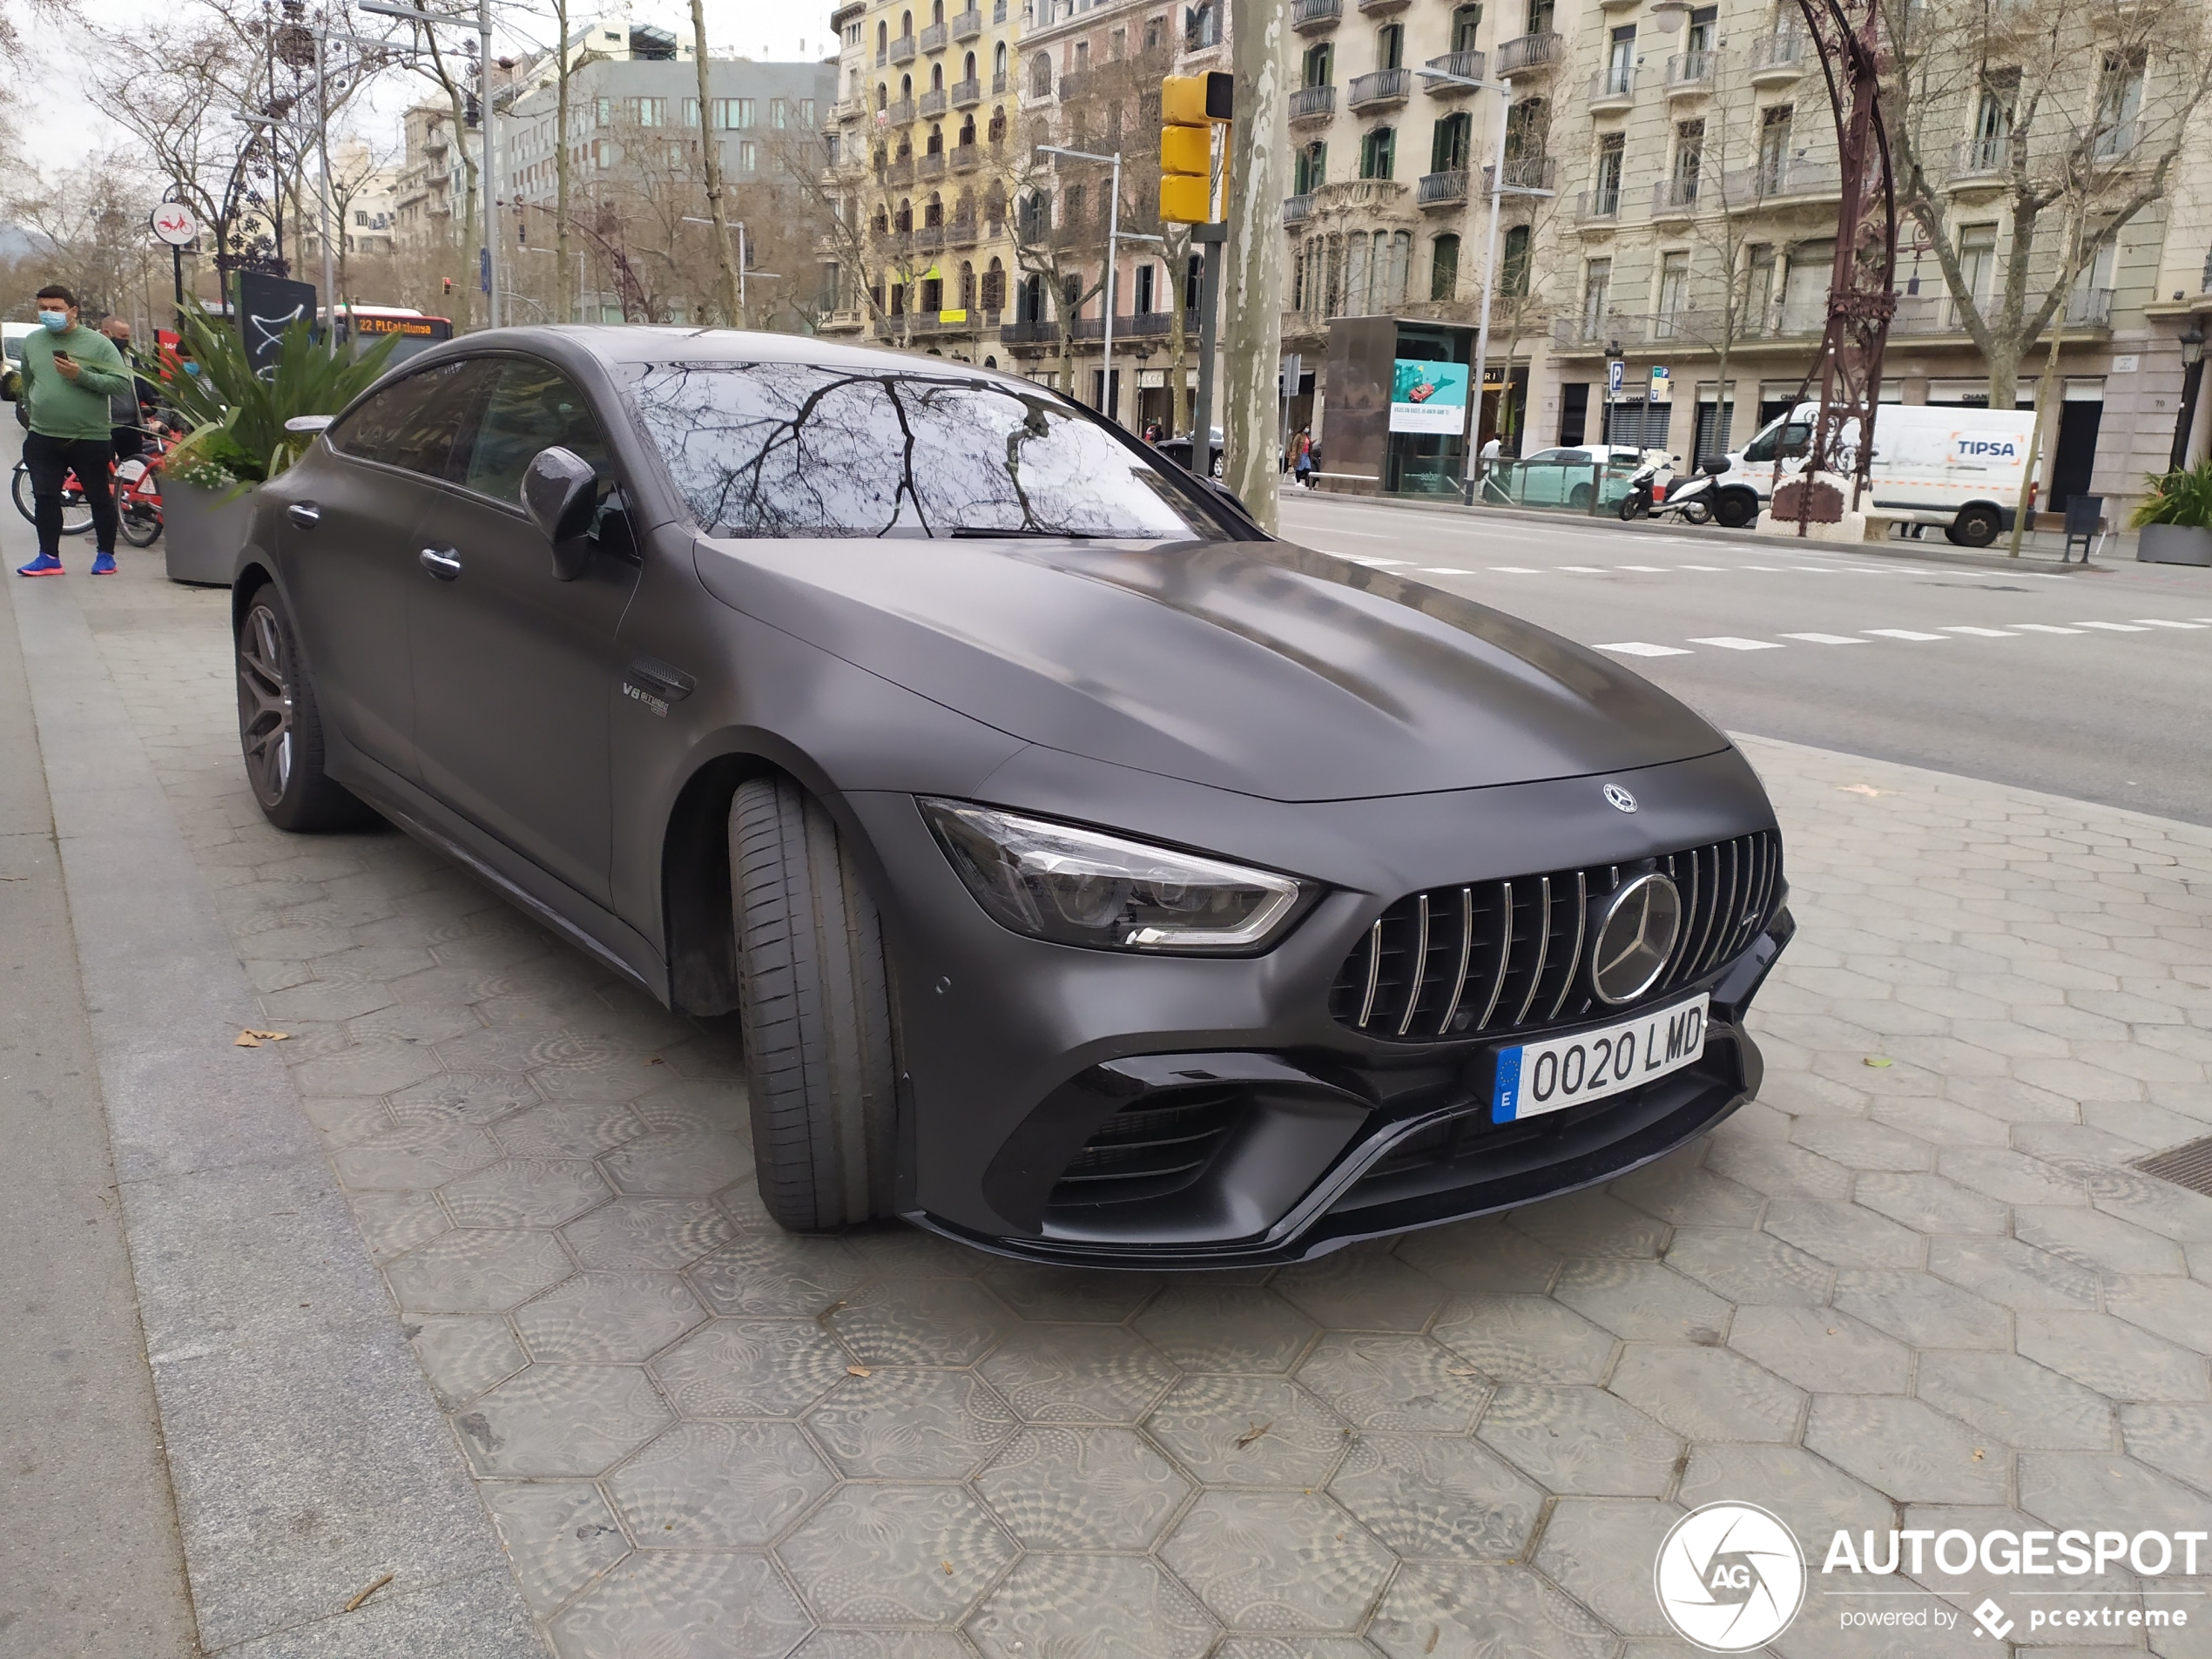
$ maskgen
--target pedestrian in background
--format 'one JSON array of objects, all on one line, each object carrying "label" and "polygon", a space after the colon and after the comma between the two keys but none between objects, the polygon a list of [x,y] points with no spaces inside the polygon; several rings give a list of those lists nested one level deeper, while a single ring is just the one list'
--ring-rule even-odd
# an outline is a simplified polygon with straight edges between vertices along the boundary
[{"label": "pedestrian in background", "polygon": [[111,398],[111,439],[114,460],[120,462],[133,458],[144,453],[146,429],[154,421],[154,412],[160,401],[158,387],[136,371],[131,361],[132,334],[130,324],[118,314],[111,314],[100,322],[98,331],[113,344],[132,377],[132,387]]},{"label": "pedestrian in background", "polygon": [[91,513],[96,540],[93,575],[114,574],[118,514],[111,486],[112,397],[134,390],[132,374],[110,340],[79,323],[77,300],[67,287],[50,283],[36,295],[41,328],[24,339],[21,368],[23,398],[30,416],[22,454],[33,487],[38,556],[17,571],[24,577],[63,575],[59,553],[64,482],[73,471]]},{"label": "pedestrian in background", "polygon": [[1291,465],[1296,482],[1312,489],[1312,445],[1309,428],[1301,428],[1293,438],[1291,445]]}]

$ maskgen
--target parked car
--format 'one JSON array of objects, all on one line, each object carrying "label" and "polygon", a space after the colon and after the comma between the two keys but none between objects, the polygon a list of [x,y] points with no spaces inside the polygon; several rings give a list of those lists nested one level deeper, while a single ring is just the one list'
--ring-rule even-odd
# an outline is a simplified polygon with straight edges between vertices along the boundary
[{"label": "parked car", "polygon": [[762,1198],[785,1226],[826,1230],[895,1215],[995,1251],[1078,1264],[1190,1267],[1285,1261],[1606,1180],[1699,1135],[1753,1096],[1762,1069],[1743,1013],[1791,932],[1775,815],[1745,759],[1694,712],[1609,658],[1456,595],[1268,537],[1228,499],[1058,393],[1001,374],[791,337],[678,328],[492,330],[431,347],[359,399],[258,496],[233,590],[242,745],[251,788],[272,822],[298,831],[347,821],[364,801],[664,1004],[740,1022]]},{"label": "parked car", "polygon": [[1601,511],[1615,510],[1629,492],[1630,478],[1642,462],[1642,451],[1629,446],[1596,444],[1560,447],[1541,450],[1521,461],[1501,461],[1494,488],[1516,504],[1589,509],[1595,492]]},{"label": "parked car", "polygon": [[[1907,523],[1940,526],[1952,543],[1985,548],[2012,528],[2033,442],[2033,412],[1885,403],[1877,410],[1869,481],[1871,506]],[[1717,522],[1732,528],[1749,523],[1770,501],[1777,473],[1784,479],[1800,473],[1819,405],[1808,401],[1772,420],[1727,460],[1714,500]],[[1843,443],[1856,454],[1857,421],[1845,422]]]}]

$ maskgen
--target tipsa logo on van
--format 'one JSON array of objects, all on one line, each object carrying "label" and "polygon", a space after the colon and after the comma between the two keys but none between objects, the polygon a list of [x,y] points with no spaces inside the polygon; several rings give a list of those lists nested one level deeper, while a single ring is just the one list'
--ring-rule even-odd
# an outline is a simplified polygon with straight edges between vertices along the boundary
[{"label": "tipsa logo on van", "polygon": [[1953,435],[1953,442],[1959,459],[1975,461],[2012,461],[2019,458],[2020,452],[2017,441],[2010,438],[1984,438],[1964,435]]}]

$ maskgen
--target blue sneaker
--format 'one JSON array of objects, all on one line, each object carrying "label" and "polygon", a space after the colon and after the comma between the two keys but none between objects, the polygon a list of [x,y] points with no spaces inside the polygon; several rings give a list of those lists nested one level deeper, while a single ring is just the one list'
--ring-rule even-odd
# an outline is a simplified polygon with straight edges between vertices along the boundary
[{"label": "blue sneaker", "polygon": [[27,577],[57,576],[64,574],[64,565],[57,556],[42,553],[26,565],[17,568],[17,574]]},{"label": "blue sneaker", "polygon": [[101,551],[97,554],[91,570],[92,576],[101,576],[116,574],[118,570],[115,556],[112,551]]}]

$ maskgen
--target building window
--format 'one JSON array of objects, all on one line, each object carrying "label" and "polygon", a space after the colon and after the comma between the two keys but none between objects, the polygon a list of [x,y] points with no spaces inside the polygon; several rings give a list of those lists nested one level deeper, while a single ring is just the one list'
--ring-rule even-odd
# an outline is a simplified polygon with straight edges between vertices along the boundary
[{"label": "building window", "polygon": [[1302,84],[1309,88],[1331,84],[1333,64],[1332,46],[1325,41],[1308,48],[1304,55]]},{"label": "building window", "polygon": [[1614,28],[1610,35],[1608,57],[1603,73],[1603,92],[1608,96],[1623,96],[1632,91],[1635,57],[1636,26],[1632,24]]},{"label": "building window", "polygon": [[1294,194],[1308,194],[1326,182],[1326,144],[1317,140],[1302,146],[1294,156]]},{"label": "building window", "polygon": [[1600,338],[1605,327],[1608,308],[1611,260],[1605,257],[1586,261],[1581,313],[1581,339],[1594,341]]},{"label": "building window", "polygon": [[1371,131],[1362,138],[1360,178],[1369,179],[1389,180],[1393,177],[1394,156],[1394,130],[1385,127]]},{"label": "building window", "polygon": [[1591,196],[1591,212],[1597,216],[1611,216],[1618,213],[1624,157],[1624,134],[1615,133],[1602,136],[1599,140]]},{"label": "building window", "polygon": [[658,127],[665,125],[667,100],[664,98],[641,98],[635,100],[637,122],[642,127]]},{"label": "building window", "polygon": [[1438,173],[1465,171],[1467,167],[1472,141],[1472,115],[1462,110],[1436,121],[1433,127],[1430,172]]},{"label": "building window", "polygon": [[[1958,233],[1958,259],[1963,287],[1979,308],[1987,305],[1993,284],[1996,265],[1995,254],[1998,226],[1994,222],[1961,226]],[[1954,320],[1960,310],[1954,305]]]},{"label": "building window", "polygon": [[1673,338],[1676,331],[1677,322],[1686,310],[1689,274],[1689,254],[1685,251],[1662,253],[1659,275],[1657,303],[1653,332],[1656,338]]},{"label": "building window", "polygon": [[745,140],[738,143],[736,147],[737,158],[737,170],[745,172],[754,172],[758,167],[757,147],[753,141]]},{"label": "building window", "polygon": [[1052,89],[1052,70],[1049,56],[1040,52],[1031,60],[1030,91],[1033,96],[1041,97],[1049,96]]},{"label": "building window", "polygon": [[1403,63],[1404,24],[1393,23],[1383,26],[1377,30],[1375,64],[1378,71],[1400,68]]},{"label": "building window", "polygon": [[1138,265],[1135,270],[1133,314],[1143,315],[1151,314],[1155,308],[1156,267],[1149,261]]},{"label": "building window", "polygon": [[1778,192],[1783,186],[1788,172],[1792,115],[1792,106],[1780,105],[1764,110],[1761,120],[1756,185],[1763,193]]},{"label": "building window", "polygon": [[1461,4],[1453,9],[1452,15],[1451,49],[1455,54],[1476,50],[1476,42],[1482,17],[1482,7],[1479,4]]},{"label": "building window", "polygon": [[1505,234],[1501,272],[1501,284],[1503,293],[1509,296],[1523,296],[1529,293],[1532,263],[1532,230],[1530,226],[1522,224],[1509,226]]},{"label": "building window", "polygon": [[1548,105],[1543,98],[1531,98],[1514,103],[1507,112],[1504,152],[1506,160],[1537,159],[1546,156],[1548,133]]},{"label": "building window", "polygon": [[1435,237],[1432,251],[1429,299],[1433,301],[1449,301],[1456,296],[1460,239],[1457,234],[1446,234]]},{"label": "building window", "polygon": [[995,255],[982,276],[981,289],[981,309],[995,314],[1002,309],[1004,303],[1005,273],[1001,259]]}]

